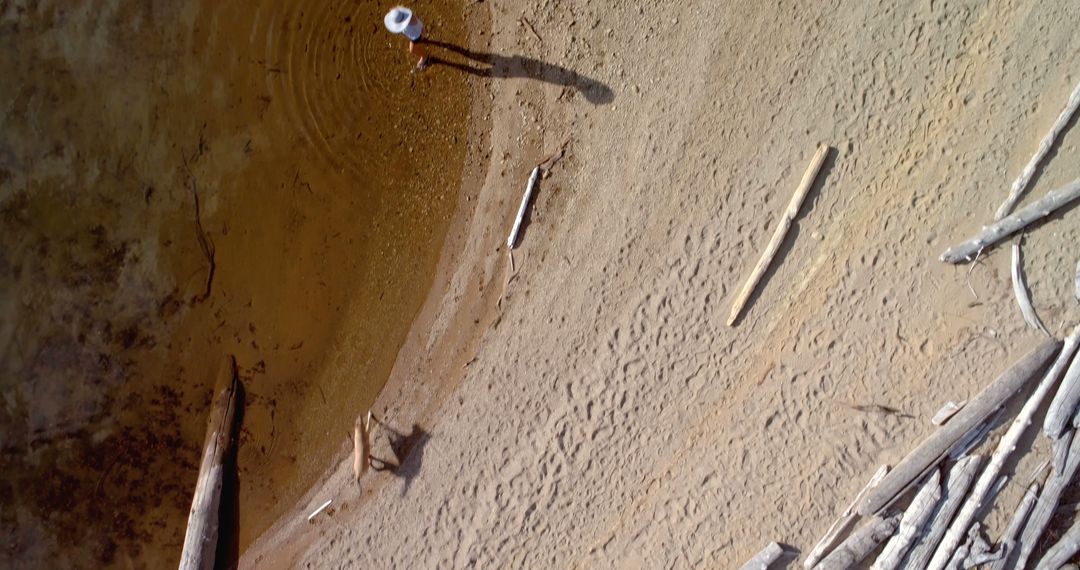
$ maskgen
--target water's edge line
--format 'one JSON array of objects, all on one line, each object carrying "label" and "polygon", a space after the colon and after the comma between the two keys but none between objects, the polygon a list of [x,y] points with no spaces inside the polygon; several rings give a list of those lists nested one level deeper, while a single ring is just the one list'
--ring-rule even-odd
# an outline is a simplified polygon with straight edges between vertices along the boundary
[{"label": "water's edge line", "polygon": [[[428,405],[418,406],[401,395],[410,380],[407,370],[417,367],[424,359],[409,346],[418,339],[428,338],[434,330],[437,316],[448,314],[451,324],[461,320],[464,302],[448,297],[453,294],[449,285],[458,267],[465,262],[476,265],[469,278],[473,283],[482,271],[482,259],[464,259],[472,224],[480,214],[478,199],[492,166],[492,154],[486,152],[490,145],[491,131],[492,87],[472,79],[468,85],[470,100],[470,116],[466,141],[477,141],[468,145],[451,220],[441,242],[432,281],[422,304],[412,320],[389,374],[376,399],[373,409],[395,409],[398,421],[420,422],[429,421],[445,398],[436,398]],[[349,457],[345,455],[337,458],[287,512],[274,522],[241,553],[238,567],[293,567],[315,537],[300,532],[303,517],[295,516],[313,503],[326,498],[329,481],[347,466]],[[444,342],[455,342],[466,353],[474,353],[486,326],[484,318],[480,324],[465,332],[448,325]],[[478,35],[490,34],[493,16],[489,3],[482,12],[464,15],[470,44],[478,42]],[[465,371],[447,360],[445,370],[453,374],[442,377],[436,391],[443,395],[459,382]],[[486,312],[494,312],[497,296],[480,300]],[[350,518],[363,510],[354,509]],[[367,410],[356,410],[360,415]],[[336,488],[331,494],[338,495]]]}]

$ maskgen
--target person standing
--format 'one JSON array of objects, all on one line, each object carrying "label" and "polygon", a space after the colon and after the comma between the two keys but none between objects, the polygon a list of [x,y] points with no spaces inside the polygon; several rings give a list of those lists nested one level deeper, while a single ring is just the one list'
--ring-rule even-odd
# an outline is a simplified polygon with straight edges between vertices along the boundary
[{"label": "person standing", "polygon": [[415,67],[421,71],[426,68],[429,60],[422,45],[423,24],[420,19],[416,17],[410,9],[402,6],[396,6],[389,11],[384,18],[384,24],[390,32],[403,35],[410,40],[408,51],[421,58]]}]

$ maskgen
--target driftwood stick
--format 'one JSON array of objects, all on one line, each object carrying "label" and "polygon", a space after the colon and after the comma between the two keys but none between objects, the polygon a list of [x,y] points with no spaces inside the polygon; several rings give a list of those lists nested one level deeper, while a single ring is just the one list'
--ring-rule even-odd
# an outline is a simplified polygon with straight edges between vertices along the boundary
[{"label": "driftwood stick", "polygon": [[[1074,413],[1080,400],[1080,358],[1074,357],[1047,411],[1043,426],[1044,432],[1052,441],[1059,439],[1074,418]],[[1078,326],[1068,338],[1071,339],[1077,335]]]},{"label": "driftwood stick", "polygon": [[1015,206],[1033,177],[1039,165],[1049,152],[1054,142],[1067,125],[1080,104],[1080,83],[1078,83],[1071,94],[1066,105],[1049,131],[1041,141],[1037,150],[1014,183],[1007,198],[997,211],[994,220],[1000,220],[1007,216]]},{"label": "driftwood stick", "polygon": [[784,553],[784,549],[776,542],[771,542],[762,550],[742,566],[739,570],[767,570],[770,564],[775,563]]},{"label": "driftwood stick", "polygon": [[859,516],[852,511],[868,490],[876,485],[885,475],[889,469],[887,465],[882,464],[852,502],[841,515],[830,527],[810,552],[802,565],[808,570],[812,568],[836,546],[839,537],[850,529]]},{"label": "driftwood stick", "polygon": [[1014,293],[1024,319],[1029,326],[1042,332],[1048,336],[1052,335],[1039,318],[1033,305],[1025,280],[1022,267],[1021,238],[1017,238],[1013,243],[1012,252],[1011,277]]},{"label": "driftwood stick", "polygon": [[997,410],[989,419],[970,431],[955,445],[950,450],[948,454],[949,459],[954,460],[958,460],[968,455],[970,451],[980,446],[985,440],[989,434],[998,424],[1006,409],[1002,407]]},{"label": "driftwood stick", "polygon": [[1037,570],[1056,570],[1066,564],[1080,549],[1080,520],[1075,520],[1072,525],[1045,554],[1037,566]]},{"label": "driftwood stick", "polygon": [[931,424],[938,426],[942,425],[946,422],[961,409],[967,402],[965,399],[958,403],[950,400],[938,410],[931,419]]},{"label": "driftwood stick", "polygon": [[235,359],[232,355],[225,357],[219,369],[216,387],[222,387],[213,401],[209,417],[203,455],[189,517],[179,566],[179,570],[210,570],[214,568],[218,539],[220,496],[224,478],[223,464],[232,443],[232,434],[238,388]]},{"label": "driftwood stick", "polygon": [[892,570],[899,567],[905,555],[909,549],[919,537],[924,527],[932,515],[935,507],[941,497],[941,475],[940,470],[935,470],[920,489],[904,513],[897,532],[889,541],[872,566],[870,570]]},{"label": "driftwood stick", "polygon": [[1051,463],[1050,461],[1051,472],[1061,472],[1065,470],[1069,455],[1069,449],[1071,446],[1072,440],[1076,435],[1076,430],[1069,430],[1062,434],[1058,439],[1053,441],[1051,445]]},{"label": "driftwood stick", "polygon": [[317,516],[329,507],[332,503],[332,499],[328,499],[318,507],[314,511],[308,515],[307,520],[309,523]]},{"label": "driftwood stick", "polygon": [[507,246],[511,251],[516,245],[519,232],[529,203],[540,175],[540,167],[536,166],[531,173],[520,206],[510,233],[507,240]]},{"label": "driftwood stick", "polygon": [[365,418],[357,417],[354,428],[354,459],[353,468],[355,480],[359,482],[361,478],[367,471],[370,465],[371,459],[371,448],[370,425],[372,418],[372,414],[369,410]]},{"label": "driftwood stick", "polygon": [[1076,275],[1074,279],[1074,296],[1077,302],[1080,303],[1080,261],[1078,261],[1076,271]]},{"label": "driftwood stick", "polygon": [[[1018,542],[1018,557],[1015,565],[1005,564],[1010,568],[1025,568],[1028,560],[1033,552],[1037,542],[1045,530],[1057,506],[1061,496],[1065,489],[1075,476],[1080,463],[1080,437],[1072,437],[1069,445],[1066,465],[1062,471],[1053,471],[1036,503]],[[1068,431],[1069,436],[1074,432]]]},{"label": "driftwood stick", "polygon": [[520,20],[525,24],[528,29],[537,39],[542,46],[543,44],[543,40],[536,30],[532,24],[525,16],[521,16]]},{"label": "driftwood stick", "polygon": [[962,502],[979,469],[983,464],[986,457],[979,455],[966,457],[954,464],[949,471],[945,486],[943,498],[931,516],[929,526],[908,554],[904,562],[904,567],[921,570],[925,568],[937,545],[946,531],[949,523]]},{"label": "driftwood stick", "polygon": [[1080,327],[1076,327],[1070,334],[1054,362],[1027,400],[1006,432],[1001,438],[986,468],[981,474],[938,548],[928,567],[932,570],[942,570],[949,560],[953,550],[959,546],[972,523],[987,502],[993,500],[992,489],[1011,454],[1016,450],[1018,444],[1047,395],[1054,388],[1070,360],[1080,340]]},{"label": "driftwood stick", "polygon": [[989,570],[1003,570],[1011,552],[1015,549],[1017,538],[1025,524],[1038,496],[1039,484],[1033,482],[1027,489],[999,542],[998,550],[1001,556],[990,566]]},{"label": "driftwood stick", "polygon": [[983,525],[976,522],[968,533],[968,545],[967,552],[957,559],[959,559],[959,567],[967,570],[986,563],[987,559],[995,560],[998,558],[996,554],[990,552],[990,544],[983,535]]},{"label": "driftwood stick", "polygon": [[822,166],[829,151],[829,145],[823,144],[819,146],[778,224],[771,239],[734,302],[727,323],[728,327],[733,325],[778,251],[814,182]]},{"label": "driftwood stick", "polygon": [[896,531],[901,515],[894,515],[887,518],[874,517],[853,533],[831,553],[815,567],[815,570],[846,570],[856,566]]},{"label": "driftwood stick", "polygon": [[888,505],[901,493],[941,460],[958,441],[981,424],[1032,378],[1057,351],[1060,345],[1056,340],[1046,339],[1019,360],[976,396],[948,422],[939,428],[906,457],[873,489],[865,496],[858,509],[858,513],[865,516],[876,513]]},{"label": "driftwood stick", "polygon": [[954,264],[969,263],[981,250],[989,248],[1028,226],[1048,216],[1057,210],[1067,205],[1080,196],[1080,179],[1077,179],[1056,190],[1049,192],[1046,196],[1011,215],[982,229],[980,233],[966,241],[950,248],[941,255],[941,261]]}]

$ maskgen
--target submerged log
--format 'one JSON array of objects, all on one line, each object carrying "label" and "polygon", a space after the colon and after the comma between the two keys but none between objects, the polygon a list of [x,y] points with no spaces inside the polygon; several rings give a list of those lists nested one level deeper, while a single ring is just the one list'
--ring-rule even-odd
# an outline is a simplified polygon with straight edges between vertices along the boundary
[{"label": "submerged log", "polygon": [[818,148],[800,182],[777,226],[771,239],[734,302],[727,322],[727,326],[732,326],[740,315],[747,301],[752,294],[777,253],[814,182],[817,177],[829,151],[830,146],[822,144]]},{"label": "submerged log", "polygon": [[218,540],[220,496],[224,478],[223,464],[232,443],[232,435],[238,387],[235,358],[230,355],[226,357],[220,367],[216,386],[224,385],[213,401],[209,418],[202,460],[191,508],[179,568],[181,570],[211,570],[214,566]]},{"label": "submerged log", "polygon": [[991,491],[1010,456],[1015,450],[1017,446],[1047,394],[1053,389],[1069,362],[1080,341],[1080,326],[1077,326],[1067,338],[1055,361],[1027,400],[1006,432],[1000,440],[986,468],[980,476],[949,529],[928,566],[930,570],[943,570],[951,557],[952,551],[958,547],[978,514],[988,500],[993,500]]},{"label": "submerged log", "polygon": [[976,396],[948,422],[942,426],[910,453],[873,489],[864,498],[858,509],[859,514],[866,516],[876,513],[894,501],[896,497],[941,460],[957,442],[981,424],[1034,376],[1057,351],[1060,345],[1056,340],[1046,339],[1019,360]]},{"label": "submerged log", "polygon": [[1077,179],[1056,190],[1049,192],[1046,196],[1011,215],[985,228],[976,236],[945,251],[941,257],[941,261],[954,264],[970,263],[980,251],[993,246],[1026,227],[1046,217],[1080,197],[1080,179]]}]

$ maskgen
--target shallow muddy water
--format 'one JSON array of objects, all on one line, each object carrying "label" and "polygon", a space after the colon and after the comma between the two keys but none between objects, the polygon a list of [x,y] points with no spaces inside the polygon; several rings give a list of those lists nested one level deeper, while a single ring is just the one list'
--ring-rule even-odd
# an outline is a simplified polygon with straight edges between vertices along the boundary
[{"label": "shallow muddy water", "polygon": [[[355,416],[366,411],[380,389],[433,277],[438,252],[458,196],[470,105],[462,76],[446,70],[413,75],[403,39],[384,31],[381,2],[0,2],[0,125],[0,506],[0,565],[7,567],[168,567],[178,560],[216,369],[223,354],[236,354],[246,394],[237,456],[239,529],[228,548],[233,557],[288,509],[342,451]],[[415,2],[430,35],[464,43],[464,21],[457,5]]]}]

